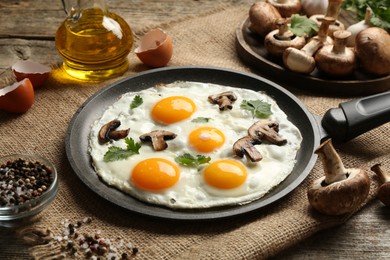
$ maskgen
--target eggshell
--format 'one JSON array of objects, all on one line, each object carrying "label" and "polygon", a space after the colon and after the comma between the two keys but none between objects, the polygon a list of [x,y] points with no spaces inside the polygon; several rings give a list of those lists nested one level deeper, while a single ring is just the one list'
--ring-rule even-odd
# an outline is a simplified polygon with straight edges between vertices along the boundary
[{"label": "eggshell", "polygon": [[37,88],[43,85],[49,76],[51,69],[49,66],[46,66],[39,63],[28,60],[21,60],[17,62],[16,62],[12,67],[13,72],[17,80],[20,81],[26,78],[30,79],[31,82],[34,88]]},{"label": "eggshell", "polygon": [[140,40],[140,44],[135,50],[137,57],[146,65],[153,68],[162,67],[166,65],[170,60],[172,56],[173,52],[173,45],[170,36],[166,34],[163,30],[156,28],[158,29],[153,29],[146,33]]},{"label": "eggshell", "polygon": [[8,112],[17,113],[23,113],[30,109],[33,104],[34,100],[34,89],[30,80],[27,78],[13,84],[0,89],[0,109]]}]

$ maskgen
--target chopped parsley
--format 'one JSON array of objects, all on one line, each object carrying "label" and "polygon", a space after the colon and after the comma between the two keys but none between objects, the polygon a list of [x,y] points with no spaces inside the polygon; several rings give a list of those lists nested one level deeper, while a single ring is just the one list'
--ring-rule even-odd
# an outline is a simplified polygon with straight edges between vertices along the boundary
[{"label": "chopped parsley", "polygon": [[191,122],[198,123],[206,123],[210,121],[211,119],[212,118],[200,117],[196,117],[198,118],[193,118],[195,119],[191,120]]},{"label": "chopped parsley", "polygon": [[136,95],[133,99],[131,104],[130,107],[132,109],[133,109],[140,106],[143,102],[142,96],[141,98],[139,95]]},{"label": "chopped parsley", "polygon": [[265,118],[269,117],[272,113],[271,110],[271,106],[269,103],[259,100],[252,100],[246,101],[248,100],[243,100],[240,106],[241,109],[247,110],[251,112],[253,117],[261,118]]},{"label": "chopped parsley", "polygon": [[127,145],[126,149],[120,148],[121,147],[113,146],[109,147],[108,151],[104,154],[103,160],[106,162],[110,162],[118,160],[123,160],[135,154],[139,154],[139,150],[141,146],[141,144],[136,142],[131,138],[125,138],[125,141]]},{"label": "chopped parsley", "polygon": [[179,164],[183,166],[192,167],[197,167],[203,164],[204,164],[208,163],[211,159],[210,157],[201,155],[196,155],[196,157],[188,153],[184,153],[184,154],[179,156],[175,158],[175,161]]}]

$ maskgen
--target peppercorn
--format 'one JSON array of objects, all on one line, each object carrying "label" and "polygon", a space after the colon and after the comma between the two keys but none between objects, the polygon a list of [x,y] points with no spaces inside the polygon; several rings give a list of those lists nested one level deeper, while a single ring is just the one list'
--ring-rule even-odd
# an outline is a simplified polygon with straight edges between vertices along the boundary
[{"label": "peppercorn", "polygon": [[32,199],[41,196],[53,182],[52,170],[45,165],[37,161],[27,161],[21,158],[12,161],[8,161],[0,166],[0,207],[5,207],[22,204],[28,202]]}]

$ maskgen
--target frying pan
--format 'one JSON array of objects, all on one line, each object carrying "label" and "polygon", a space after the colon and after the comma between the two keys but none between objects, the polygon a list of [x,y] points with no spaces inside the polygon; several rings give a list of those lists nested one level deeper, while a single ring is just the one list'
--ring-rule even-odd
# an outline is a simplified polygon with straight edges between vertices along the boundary
[{"label": "frying pan", "polygon": [[[326,138],[326,131],[333,134],[338,139],[347,140],[385,122],[389,119],[390,109],[383,110],[378,104],[389,104],[390,98],[390,93],[379,95],[375,98],[380,102],[371,102],[371,99],[363,99],[354,103],[348,103],[328,111],[323,120],[324,129],[319,123],[321,120],[310,113],[297,97],[280,86],[269,80],[258,76],[222,68],[210,67],[167,67],[147,71],[124,79],[102,89],[89,98],[78,110],[74,115],[68,127],[65,143],[67,157],[73,169],[81,181],[98,195],[114,204],[135,213],[159,218],[181,220],[205,220],[225,218],[243,214],[260,209],[282,198],[294,189],[305,179],[312,169],[317,159],[314,150],[319,146],[321,139]],[[278,104],[288,117],[301,131],[303,139],[300,149],[297,154],[297,162],[290,175],[280,184],[261,199],[246,204],[228,207],[220,207],[204,210],[174,210],[145,203],[131,197],[114,188],[107,185],[101,180],[93,170],[88,152],[88,139],[91,126],[95,120],[99,119],[107,107],[115,102],[122,94],[132,91],[137,91],[163,83],[168,84],[176,81],[192,81],[225,85],[234,87],[251,89],[264,92],[275,99]]]}]

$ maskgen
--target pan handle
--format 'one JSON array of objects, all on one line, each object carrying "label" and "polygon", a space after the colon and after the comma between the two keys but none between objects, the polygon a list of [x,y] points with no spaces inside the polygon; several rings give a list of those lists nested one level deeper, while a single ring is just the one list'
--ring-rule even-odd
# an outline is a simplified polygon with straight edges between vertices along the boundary
[{"label": "pan handle", "polygon": [[346,141],[350,140],[359,135],[390,121],[390,91],[346,102],[339,105],[339,108],[332,108],[325,113],[321,122],[322,126],[330,137],[337,140]]}]

